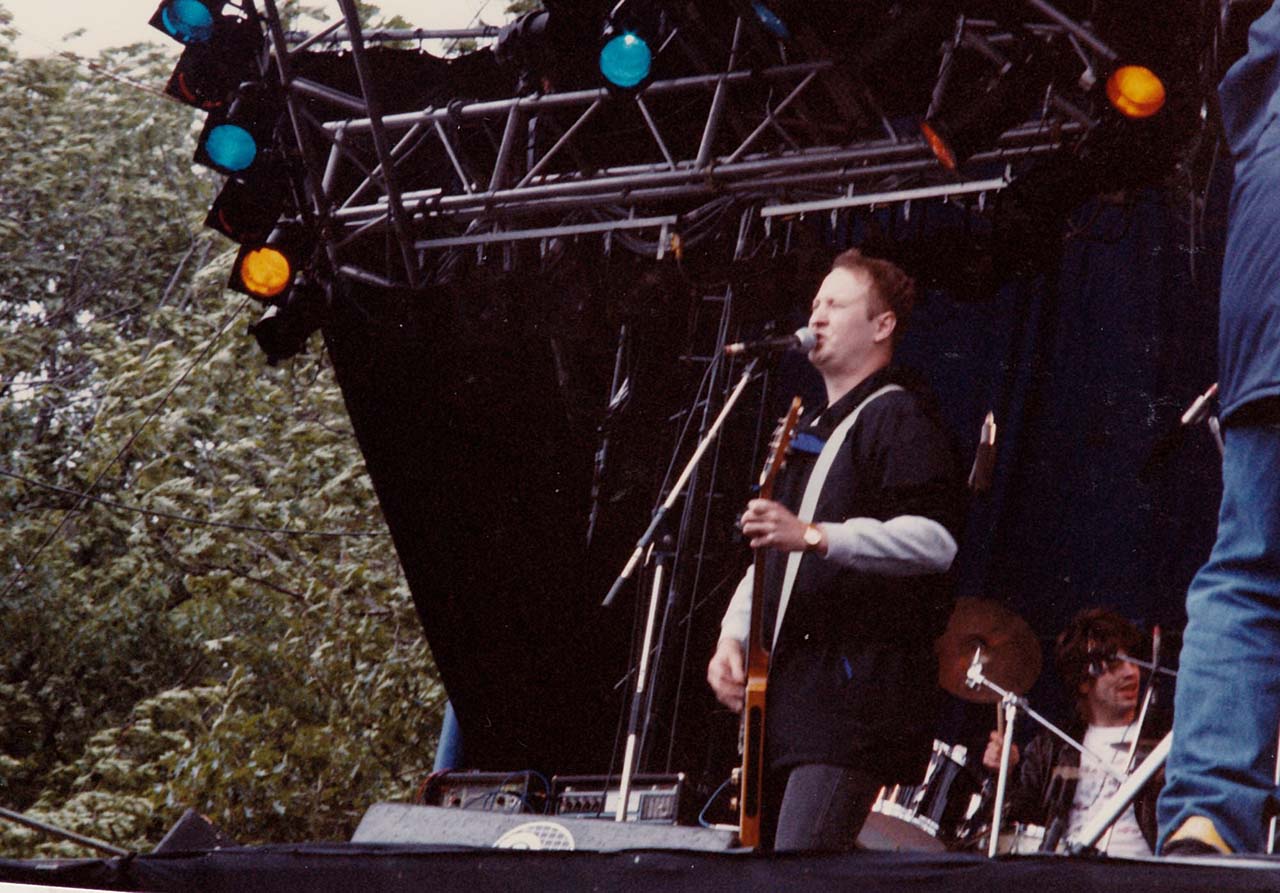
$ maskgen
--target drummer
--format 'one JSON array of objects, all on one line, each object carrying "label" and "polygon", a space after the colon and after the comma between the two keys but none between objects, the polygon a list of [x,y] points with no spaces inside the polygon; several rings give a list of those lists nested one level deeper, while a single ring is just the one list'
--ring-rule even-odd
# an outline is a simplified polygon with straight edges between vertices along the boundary
[{"label": "drummer", "polygon": [[[1141,688],[1139,667],[1123,658],[1140,653],[1146,639],[1133,624],[1112,610],[1092,607],[1077,614],[1057,638],[1055,653],[1056,667],[1068,694],[1076,700],[1076,722],[1066,730],[1092,753],[1109,759],[1111,769],[1122,777],[1126,772],[1133,738],[1142,732],[1135,725]],[[1011,749],[1011,776],[1006,815],[1014,821],[1045,826],[1047,841],[1074,837],[1119,787],[1118,779],[1104,771],[1098,760],[1082,755],[1048,730],[1040,732],[1021,755],[1015,744]],[[1117,821],[1101,845],[1112,856],[1151,856],[1156,838],[1155,802],[1160,785],[1153,779]],[[991,771],[998,771],[1003,741],[1000,731],[992,731],[982,764]]]}]

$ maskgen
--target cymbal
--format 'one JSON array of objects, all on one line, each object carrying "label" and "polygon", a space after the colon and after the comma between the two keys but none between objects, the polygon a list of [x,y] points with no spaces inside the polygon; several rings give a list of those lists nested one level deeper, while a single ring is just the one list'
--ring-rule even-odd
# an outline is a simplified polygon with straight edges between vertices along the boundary
[{"label": "cymbal", "polygon": [[970,688],[966,683],[967,672],[977,648],[981,649],[984,675],[1003,688],[1021,695],[1030,689],[1039,675],[1042,665],[1040,644],[1030,626],[1018,615],[995,601],[970,597],[958,598],[946,630],[936,643],[935,648],[939,661],[939,685],[948,692],[964,700],[981,703],[996,703],[1000,697],[986,687]]}]

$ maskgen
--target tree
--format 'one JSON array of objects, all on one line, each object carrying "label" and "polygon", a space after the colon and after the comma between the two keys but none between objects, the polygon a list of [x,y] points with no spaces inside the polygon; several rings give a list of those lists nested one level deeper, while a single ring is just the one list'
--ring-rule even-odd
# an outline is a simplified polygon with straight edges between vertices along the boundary
[{"label": "tree", "polygon": [[[223,290],[235,246],[200,225],[217,184],[190,165],[197,116],[158,95],[170,63],[145,46],[103,53],[92,72],[60,58],[16,59],[0,37],[0,295],[0,655],[0,803],[126,847],[147,849],[191,805],[242,841],[346,838],[369,802],[408,796],[429,765],[443,697],[326,358],[318,347],[274,370],[244,331],[256,310]],[[11,857],[84,852],[15,826],[0,826],[0,852]]]}]

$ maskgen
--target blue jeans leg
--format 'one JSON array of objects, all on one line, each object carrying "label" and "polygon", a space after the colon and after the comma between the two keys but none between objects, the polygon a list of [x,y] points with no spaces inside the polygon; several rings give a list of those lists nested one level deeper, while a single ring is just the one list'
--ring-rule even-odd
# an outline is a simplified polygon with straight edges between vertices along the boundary
[{"label": "blue jeans leg", "polygon": [[1210,557],[1193,580],[1187,595],[1188,619],[1176,688],[1174,738],[1166,772],[1167,781],[1158,803],[1161,843],[1191,815],[1211,819],[1226,842],[1237,852],[1256,852],[1264,849],[1266,821],[1275,797],[1275,754],[1280,711],[1280,428],[1271,424],[1228,428],[1223,466],[1223,495],[1216,541]]}]

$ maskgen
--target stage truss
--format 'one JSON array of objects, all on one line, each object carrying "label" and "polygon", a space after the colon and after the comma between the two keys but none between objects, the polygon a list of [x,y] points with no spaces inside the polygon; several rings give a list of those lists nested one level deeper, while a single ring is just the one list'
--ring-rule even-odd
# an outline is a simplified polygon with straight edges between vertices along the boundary
[{"label": "stage truss", "polygon": [[[595,87],[477,99],[459,95],[417,110],[388,112],[398,85],[377,80],[369,59],[383,40],[468,35],[481,40],[496,39],[493,27],[467,32],[362,33],[354,2],[338,0],[341,16],[328,30],[302,40],[284,30],[275,0],[264,0],[270,47],[269,73],[283,85],[288,111],[286,155],[301,160],[299,215],[317,233],[333,275],[372,284],[416,287],[430,281],[441,252],[454,248],[640,230],[648,232],[656,256],[684,243],[707,203],[731,200],[770,218],[858,206],[963,196],[981,203],[1041,158],[1075,150],[1108,124],[1110,113],[1098,84],[1117,55],[1091,28],[1040,0],[1019,4],[1019,22],[956,16],[951,37],[937,50],[928,108],[885,110],[846,59],[823,57],[823,47],[787,48],[743,16],[724,23],[725,34],[674,22],[657,54],[680,76],[659,77],[635,94]],[[1010,128],[953,174],[938,162],[915,126],[946,94],[958,54],[985,59],[996,69],[1008,64],[1005,47],[1028,36],[1057,49],[1068,68],[1047,87],[1031,117]],[[318,52],[332,53],[336,43],[354,68],[358,90],[350,92],[297,73],[299,59]],[[424,183],[424,166],[437,172]]]}]

